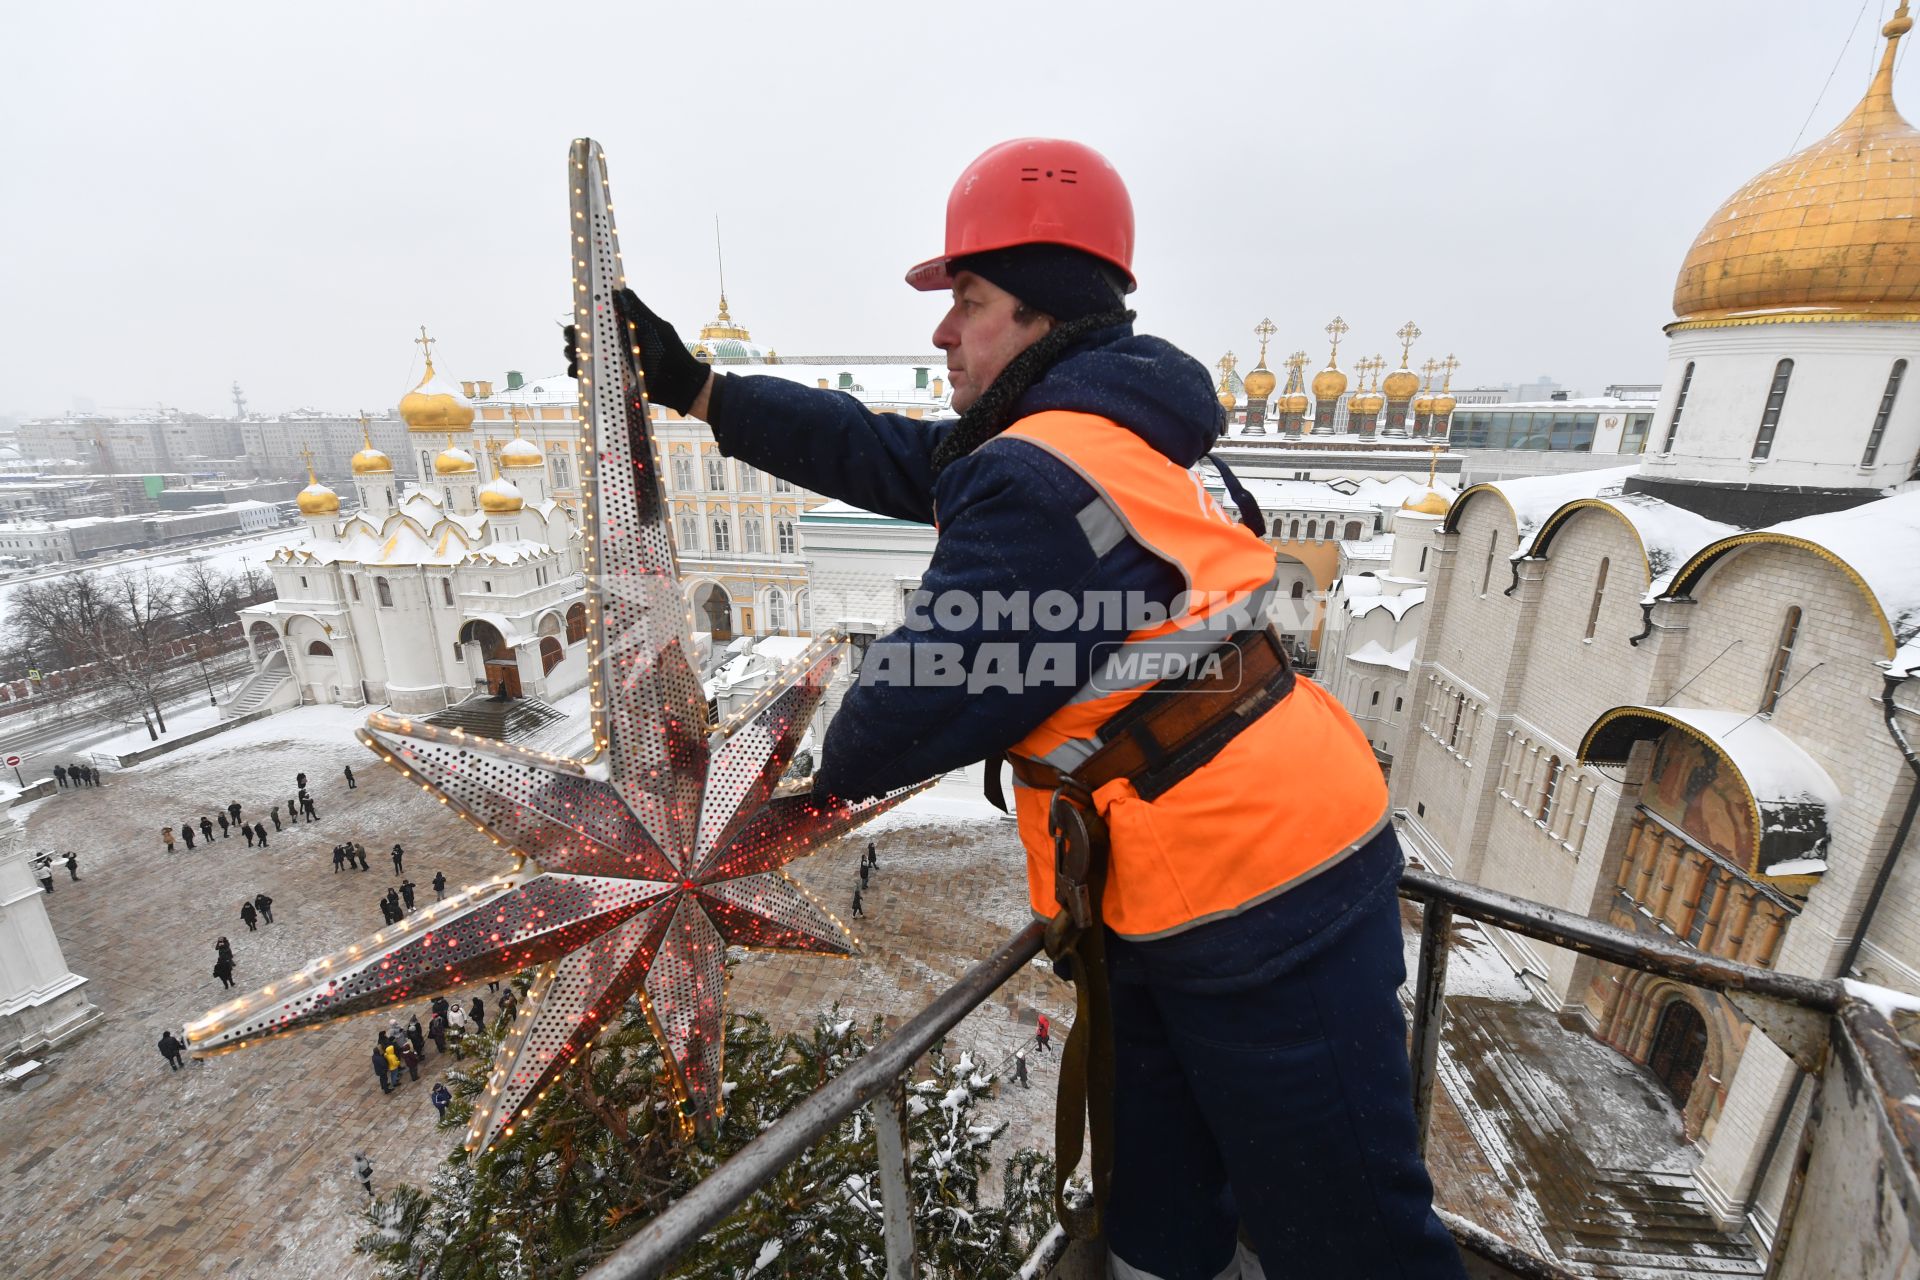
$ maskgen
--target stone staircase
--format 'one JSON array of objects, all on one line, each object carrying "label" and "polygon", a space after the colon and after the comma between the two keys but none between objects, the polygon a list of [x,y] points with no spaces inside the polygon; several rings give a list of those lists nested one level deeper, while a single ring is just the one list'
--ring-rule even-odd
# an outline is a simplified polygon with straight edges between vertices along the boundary
[{"label": "stone staircase", "polygon": [[535,698],[519,698],[499,702],[488,694],[477,694],[469,698],[423,718],[429,723],[443,728],[458,728],[468,733],[523,745],[532,745],[551,736],[556,726],[564,724],[567,717],[552,705]]},{"label": "stone staircase", "polygon": [[1515,1024],[1551,1021],[1542,1009],[1474,998],[1450,998],[1444,1048],[1455,1070],[1444,1072],[1461,1108],[1475,1113],[1469,1124],[1507,1154],[1503,1171],[1534,1204],[1539,1242],[1572,1271],[1595,1278],[1657,1280],[1673,1277],[1761,1276],[1766,1268],[1748,1236],[1724,1232],[1688,1174],[1671,1170],[1616,1167],[1595,1163],[1584,1135],[1576,1131],[1565,1094],[1536,1057],[1520,1048],[1537,1035],[1568,1031]]},{"label": "stone staircase", "polygon": [[291,675],[284,652],[276,650],[227,698],[219,703],[219,711],[222,719],[236,719],[255,712],[286,691],[291,682]]}]

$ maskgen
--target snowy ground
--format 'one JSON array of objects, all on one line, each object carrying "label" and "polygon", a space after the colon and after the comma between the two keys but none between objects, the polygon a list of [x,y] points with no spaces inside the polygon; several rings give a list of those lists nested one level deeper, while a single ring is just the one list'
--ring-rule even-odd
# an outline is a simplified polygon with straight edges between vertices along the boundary
[{"label": "snowy ground", "polygon": [[118,557],[92,559],[43,574],[0,582],[0,615],[4,615],[12,594],[23,586],[76,570],[114,572],[123,570],[136,573],[149,571],[158,576],[169,576],[197,559],[218,572],[232,573],[248,562],[260,567],[278,547],[298,545],[308,540],[310,533],[306,528],[285,528],[195,547],[161,550]]}]

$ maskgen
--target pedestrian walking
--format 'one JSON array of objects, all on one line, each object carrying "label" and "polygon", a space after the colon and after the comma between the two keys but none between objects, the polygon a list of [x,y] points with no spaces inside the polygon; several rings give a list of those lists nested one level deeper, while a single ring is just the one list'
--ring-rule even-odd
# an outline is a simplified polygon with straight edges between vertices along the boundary
[{"label": "pedestrian walking", "polygon": [[398,1045],[399,1054],[411,1080],[416,1081],[420,1078],[418,1070],[420,1057],[410,1041],[403,1036]]},{"label": "pedestrian walking", "polygon": [[457,1005],[448,1008],[444,1014],[448,1031],[456,1037],[463,1038],[466,1030],[467,1020],[465,1011]]},{"label": "pedestrian walking", "polygon": [[253,825],[254,837],[259,848],[266,848],[268,844],[266,832],[263,824],[257,821]]},{"label": "pedestrian walking", "polygon": [[485,1029],[484,1004],[482,998],[476,995],[472,1000],[468,1011],[468,1016],[471,1023],[476,1029]]},{"label": "pedestrian walking", "polygon": [[64,765],[55,765],[54,772],[57,781],[61,789],[66,789],[69,784],[68,771]]},{"label": "pedestrian walking", "polygon": [[1016,1052],[1014,1061],[1016,1081],[1026,1088],[1031,1088],[1026,1059],[1024,1051]]},{"label": "pedestrian walking", "polygon": [[415,886],[410,879],[403,881],[399,887],[399,891],[407,911],[413,911],[415,904]]},{"label": "pedestrian walking", "polygon": [[224,989],[230,989],[234,987],[233,976],[234,965],[230,955],[223,953],[216,960],[213,970],[213,975],[221,981]]},{"label": "pedestrian walking", "polygon": [[863,902],[861,890],[856,887],[852,902],[852,918],[864,918]]},{"label": "pedestrian walking", "polygon": [[272,899],[263,892],[259,892],[252,901],[266,924],[274,923],[272,908]]},{"label": "pedestrian walking", "polygon": [[518,999],[510,985],[500,1001],[500,1026],[503,1030],[512,1023],[517,1013]]},{"label": "pedestrian walking", "polygon": [[308,821],[317,821],[317,810],[310,795],[302,794],[301,801],[303,814]]},{"label": "pedestrian walking", "polygon": [[297,825],[300,820],[300,807],[298,794],[288,799],[287,806],[288,820]]},{"label": "pedestrian walking", "polygon": [[390,1093],[392,1087],[389,1081],[389,1069],[385,1053],[386,1043],[383,1032],[372,1052],[372,1062],[383,1093]]},{"label": "pedestrian walking", "polygon": [[406,1030],[406,1034],[417,1055],[424,1056],[425,1036],[418,1018],[415,1014],[410,1019]]},{"label": "pedestrian walking", "polygon": [[867,848],[866,861],[869,866],[877,869],[877,854],[874,842],[870,840]]},{"label": "pedestrian walking", "polygon": [[230,838],[230,823],[228,817],[224,812],[220,812],[215,815],[217,824],[220,828],[222,839]]},{"label": "pedestrian walking", "polygon": [[257,909],[252,901],[243,899],[240,914],[243,921],[249,931],[256,931]]},{"label": "pedestrian walking", "polygon": [[210,844],[213,838],[213,824],[204,814],[199,824],[203,839]]},{"label": "pedestrian walking", "polygon": [[1037,1047],[1042,1051],[1050,1051],[1050,1021],[1044,1013],[1037,1015],[1036,1030],[1036,1039]]},{"label": "pedestrian walking", "polygon": [[43,857],[35,861],[36,873],[44,891],[48,894],[54,893],[54,878],[50,858]]},{"label": "pedestrian walking", "polygon": [[436,901],[443,899],[445,887],[447,882],[443,872],[436,872],[432,884],[436,894]]},{"label": "pedestrian walking", "polygon": [[401,1073],[404,1065],[397,1049],[389,1038],[385,1044],[384,1053],[388,1066],[388,1079],[390,1084],[395,1087],[399,1086]]},{"label": "pedestrian walking", "polygon": [[352,846],[359,870],[364,871],[370,870],[366,855],[366,851],[363,845],[356,843]]},{"label": "pedestrian walking", "polygon": [[270,813],[270,817],[273,823],[275,832],[278,833],[283,829],[280,813],[280,805],[276,802]]},{"label": "pedestrian walking", "polygon": [[397,922],[404,917],[404,912],[401,906],[397,889],[390,887],[385,896],[387,902],[392,913],[393,919]]},{"label": "pedestrian walking", "polygon": [[446,1040],[448,1029],[448,1022],[444,1013],[436,1009],[431,1016],[426,1029],[427,1038],[432,1040],[436,1049],[436,1054],[444,1054],[446,1050]]},{"label": "pedestrian walking", "polygon": [[371,1201],[374,1197],[374,1193],[372,1185],[373,1166],[363,1153],[355,1153],[352,1160],[353,1174],[360,1182]]},{"label": "pedestrian walking", "polygon": [[379,898],[379,907],[384,923],[390,925],[395,923],[392,903],[384,895]]},{"label": "pedestrian walking", "polygon": [[333,848],[332,857],[335,873],[338,874],[342,869],[345,859],[345,850],[343,846],[337,845]]},{"label": "pedestrian walking", "polygon": [[239,825],[248,846],[252,847],[254,843],[254,837],[251,827],[243,823]]},{"label": "pedestrian walking", "polygon": [[68,851],[64,860],[66,868],[69,872],[71,881],[77,882],[80,878],[77,873],[77,855],[72,851]]},{"label": "pedestrian walking", "polygon": [[172,1034],[172,1029],[164,1031],[158,1042],[158,1050],[174,1072],[182,1068],[184,1044]]},{"label": "pedestrian walking", "polygon": [[171,826],[163,826],[161,836],[167,852],[172,855],[176,852],[174,830]]},{"label": "pedestrian walking", "polygon": [[871,870],[871,865],[863,863],[860,868],[860,879],[862,889],[868,887]]},{"label": "pedestrian walking", "polygon": [[452,1095],[443,1082],[436,1082],[430,1094],[430,1100],[434,1106],[440,1118],[444,1119],[447,1107],[452,1100]]},{"label": "pedestrian walking", "polygon": [[227,812],[232,823],[236,826],[240,824],[242,805],[237,801],[232,801],[227,807]]},{"label": "pedestrian walking", "polygon": [[99,782],[99,771],[93,766],[84,766],[84,771],[86,780],[88,787],[97,786]]},{"label": "pedestrian walking", "polygon": [[350,765],[344,766],[344,774],[347,785],[349,789],[357,789],[357,783]]},{"label": "pedestrian walking", "polygon": [[189,821],[180,826],[180,833],[190,851],[195,848],[194,824]]},{"label": "pedestrian walking", "polygon": [[395,874],[403,874],[403,850],[401,845],[397,843],[393,846],[391,857]]},{"label": "pedestrian walking", "polygon": [[225,958],[229,964],[233,964],[234,958],[230,944],[227,938],[223,935],[216,940],[215,946],[217,954]]},{"label": "pedestrian walking", "polygon": [[307,776],[303,771],[296,774],[296,784],[297,790],[303,792],[307,789],[308,781]]}]

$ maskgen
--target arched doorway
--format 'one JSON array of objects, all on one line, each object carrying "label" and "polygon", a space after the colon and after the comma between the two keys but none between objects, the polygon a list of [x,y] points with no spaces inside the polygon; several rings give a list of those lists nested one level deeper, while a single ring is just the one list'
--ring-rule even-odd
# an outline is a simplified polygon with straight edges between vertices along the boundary
[{"label": "arched doorway", "polygon": [[270,622],[263,620],[255,620],[248,626],[246,634],[250,661],[255,669],[281,651],[280,635]]},{"label": "arched doorway", "polygon": [[1674,999],[1661,1012],[1648,1055],[1647,1065],[1677,1104],[1685,1109],[1704,1059],[1708,1041],[1707,1027],[1700,1014],[1684,999]]},{"label": "arched doorway", "polygon": [[471,620],[463,625],[458,637],[462,644],[473,644],[479,649],[483,678],[488,691],[497,691],[503,682],[509,695],[515,697],[522,696],[517,659],[512,649],[507,646],[501,633],[491,624],[482,620]]},{"label": "arched doorway", "polygon": [[696,625],[704,625],[716,645],[735,638],[732,620],[732,603],[726,591],[717,584],[709,582],[700,584],[694,588],[693,601],[696,614]]}]

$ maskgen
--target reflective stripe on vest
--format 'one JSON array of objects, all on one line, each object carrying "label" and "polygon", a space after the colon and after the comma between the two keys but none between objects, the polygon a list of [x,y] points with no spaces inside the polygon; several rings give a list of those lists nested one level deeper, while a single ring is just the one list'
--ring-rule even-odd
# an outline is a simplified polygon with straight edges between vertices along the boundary
[{"label": "reflective stripe on vest", "polygon": [[[1126,780],[1111,782],[1094,794],[1112,837],[1103,915],[1108,926],[1126,937],[1157,937],[1247,908],[1331,866],[1378,831],[1386,816],[1386,788],[1368,740],[1342,707],[1315,684],[1301,678],[1292,694],[1229,743],[1215,758],[1151,802],[1141,800]],[[1178,466],[1133,432],[1096,415],[1050,411],[1020,420],[1001,435],[1041,448],[1077,472],[1130,537],[1180,571],[1190,605],[1163,623],[1131,633],[1118,650],[1127,655],[1203,648],[1244,627],[1262,625],[1277,583],[1273,550],[1214,503],[1197,473]],[[1090,677],[1071,699],[1010,749],[1066,770],[1081,764],[1100,744],[1099,729],[1149,688],[1152,680],[1115,688]],[[1047,792],[1017,785],[1016,806],[1028,863],[1031,907],[1042,917],[1054,914],[1052,845],[1046,830]],[[1105,517],[1083,509],[1078,521],[1094,547],[1117,544]]]}]

